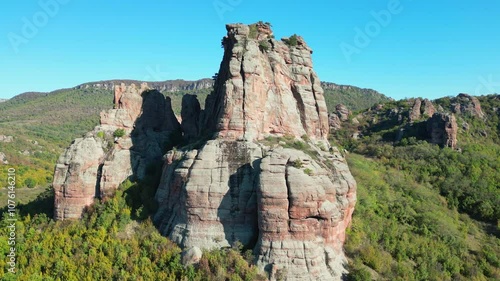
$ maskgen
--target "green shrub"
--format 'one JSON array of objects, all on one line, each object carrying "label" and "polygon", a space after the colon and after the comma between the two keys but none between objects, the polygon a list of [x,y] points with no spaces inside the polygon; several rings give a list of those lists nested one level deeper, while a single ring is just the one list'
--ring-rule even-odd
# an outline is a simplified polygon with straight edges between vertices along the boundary
[{"label": "green shrub", "polygon": [[119,138],[124,136],[125,134],[125,130],[120,128],[120,129],[115,130],[113,134],[114,137],[118,137]]},{"label": "green shrub", "polygon": [[249,38],[254,39],[256,39],[258,34],[258,30],[257,25],[253,24],[249,26],[250,29],[249,34]]},{"label": "green shrub", "polygon": [[262,51],[268,51],[270,48],[269,42],[265,40],[261,40],[260,42],[259,40],[259,49]]},{"label": "green shrub", "polygon": [[36,180],[34,180],[34,179],[30,177],[30,178],[25,179],[24,183],[26,186],[26,187],[30,188],[34,188],[37,184]]},{"label": "green shrub", "polygon": [[292,162],[292,166],[299,169],[303,167],[303,164],[301,160],[299,159],[297,159]]},{"label": "green shrub", "polygon": [[104,139],[105,135],[103,131],[98,131],[100,132],[97,132],[96,136],[99,138]]},{"label": "green shrub", "polygon": [[313,172],[311,169],[307,168],[305,170],[304,168],[304,173],[310,176],[314,173]]},{"label": "green shrub", "polygon": [[285,39],[285,43],[289,46],[297,46],[298,44],[298,38],[296,34],[293,35],[286,40]]}]

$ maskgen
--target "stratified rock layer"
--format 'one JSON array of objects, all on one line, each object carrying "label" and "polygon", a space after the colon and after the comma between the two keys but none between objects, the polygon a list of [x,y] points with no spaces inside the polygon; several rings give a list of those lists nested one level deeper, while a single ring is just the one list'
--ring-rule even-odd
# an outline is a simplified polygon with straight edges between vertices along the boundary
[{"label": "stratified rock layer", "polygon": [[[153,218],[161,232],[186,249],[227,247],[239,242],[254,250],[257,265],[268,272],[271,281],[283,276],[288,280],[340,280],[346,261],[342,249],[346,228],[350,222],[355,203],[356,185],[341,154],[327,143],[328,119],[323,93],[318,78],[312,69],[311,50],[299,36],[296,44],[274,40],[269,26],[260,23],[252,26],[237,24],[227,25],[228,36],[223,39],[225,51],[213,92],[208,98],[200,122],[200,133],[207,133],[215,138],[196,149],[171,151],[166,154],[161,182],[156,195],[160,208]],[[279,136],[295,139],[308,152],[280,147]],[[186,106],[182,119],[188,116],[192,120],[194,111]],[[186,121],[186,128],[193,128],[196,121]],[[264,138],[273,143],[267,146],[260,141]],[[346,116],[349,110],[341,110]]]}]

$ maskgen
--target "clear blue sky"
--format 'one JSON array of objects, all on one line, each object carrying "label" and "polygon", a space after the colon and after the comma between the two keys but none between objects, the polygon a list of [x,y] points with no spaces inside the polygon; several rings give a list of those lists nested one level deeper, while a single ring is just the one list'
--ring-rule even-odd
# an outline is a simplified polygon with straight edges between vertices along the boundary
[{"label": "clear blue sky", "polygon": [[[164,80],[171,79],[197,79],[210,76],[217,72],[222,55],[220,40],[225,34],[225,23],[236,22],[251,23],[261,20],[271,22],[277,39],[295,33],[303,36],[314,51],[313,57],[315,68],[321,80],[372,88],[396,99],[417,96],[433,98],[467,92],[473,94],[500,92],[500,0],[469,1],[365,0],[361,1],[343,0],[308,1],[296,0],[279,1],[261,0],[197,0],[187,1],[149,0],[142,1],[130,0],[52,0],[32,1],[4,0],[0,5],[0,98],[8,98],[25,91],[49,91],[91,81],[110,79]],[[383,16],[377,21],[374,12]]]}]

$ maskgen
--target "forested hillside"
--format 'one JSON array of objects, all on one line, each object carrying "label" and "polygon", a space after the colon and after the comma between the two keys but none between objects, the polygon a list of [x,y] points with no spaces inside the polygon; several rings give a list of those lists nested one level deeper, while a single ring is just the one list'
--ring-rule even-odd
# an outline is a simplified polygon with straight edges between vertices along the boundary
[{"label": "forested hillside", "polygon": [[[425,121],[416,121],[412,123],[405,119],[398,121],[394,119],[394,112],[407,112],[412,110],[409,101],[390,102],[353,116],[343,124],[343,128],[333,133],[333,141],[350,151],[348,155],[349,166],[358,183],[358,200],[351,229],[345,246],[348,255],[352,258],[350,280],[370,280],[373,276],[391,280],[498,280],[500,276],[500,169],[499,115],[500,101],[497,95],[479,97],[485,117],[481,118],[466,112],[457,115],[458,131],[457,136],[458,146],[455,150],[427,142]],[[448,108],[455,98],[443,98],[434,103],[442,108]],[[403,127],[405,132],[399,141],[397,136]]]}]

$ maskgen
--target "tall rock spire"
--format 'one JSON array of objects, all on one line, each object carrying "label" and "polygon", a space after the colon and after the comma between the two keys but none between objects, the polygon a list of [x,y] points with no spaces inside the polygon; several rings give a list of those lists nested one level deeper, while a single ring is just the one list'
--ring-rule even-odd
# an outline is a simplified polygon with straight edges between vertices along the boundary
[{"label": "tall rock spire", "polygon": [[327,109],[319,79],[312,68],[311,50],[300,36],[275,40],[269,25],[262,23],[249,25],[240,24],[226,24],[227,34],[223,39],[224,55],[215,84],[214,91],[207,99],[205,120],[209,130],[217,132],[217,136],[228,139],[258,140],[270,135],[290,135],[297,136],[308,135],[311,139],[320,140],[326,140],[328,132],[328,124]]}]

